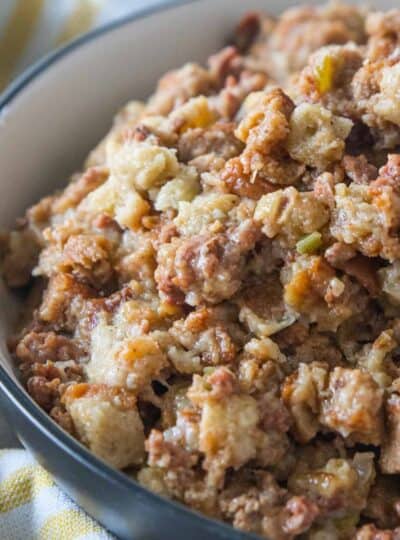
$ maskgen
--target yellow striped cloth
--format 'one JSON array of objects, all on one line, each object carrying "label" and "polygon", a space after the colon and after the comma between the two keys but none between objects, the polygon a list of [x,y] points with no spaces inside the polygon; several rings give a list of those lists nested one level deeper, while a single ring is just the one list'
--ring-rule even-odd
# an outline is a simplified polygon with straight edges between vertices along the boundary
[{"label": "yellow striped cloth", "polygon": [[103,529],[80,509],[58,488],[50,475],[34,461],[30,454],[23,450],[0,450],[0,539],[5,540],[110,540],[115,538]]}]

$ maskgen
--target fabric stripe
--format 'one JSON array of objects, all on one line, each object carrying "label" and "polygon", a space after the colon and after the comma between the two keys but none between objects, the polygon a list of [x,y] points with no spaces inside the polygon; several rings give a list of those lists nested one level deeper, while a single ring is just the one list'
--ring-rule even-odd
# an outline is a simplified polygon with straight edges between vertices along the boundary
[{"label": "fabric stripe", "polygon": [[54,482],[49,474],[40,467],[34,465],[30,465],[19,469],[0,484],[0,513],[8,512],[19,506],[25,504],[31,500],[39,491],[45,487],[51,486]]},{"label": "fabric stripe", "polygon": [[2,37],[0,41],[0,56],[1,60],[0,79],[0,88],[4,88],[12,74],[17,63],[31,37],[44,4],[44,0],[18,0],[4,29]]},{"label": "fabric stripe", "polygon": [[23,513],[29,512],[29,516],[30,525],[36,536],[38,532],[47,521],[50,518],[68,509],[79,509],[67,496],[62,493],[55,484],[44,488],[37,493],[34,498],[25,504],[20,506],[0,515],[0,522],[4,527],[8,526],[8,530],[12,530],[12,525],[18,520],[18,516]]},{"label": "fabric stripe", "polygon": [[76,509],[67,509],[49,518],[40,530],[37,537],[41,540],[54,540],[54,531],[57,531],[57,540],[72,540],[80,538],[91,533],[96,533],[100,534],[103,530],[98,526],[92,520]]},{"label": "fabric stripe", "polygon": [[[0,538],[10,540],[37,540],[59,538],[86,540],[112,540],[114,537],[104,530],[81,510],[52,482],[50,486],[43,487],[39,490],[32,488],[32,497],[26,502],[0,515]],[[31,483],[37,485],[35,478],[37,471],[41,471],[41,467],[37,467],[31,477]],[[21,468],[21,474],[26,468]],[[10,491],[6,496],[10,498]],[[0,500],[4,499],[0,495]]]},{"label": "fabric stripe", "polygon": [[[35,498],[33,502],[31,515],[35,515],[33,523],[37,534],[35,538],[38,540],[42,538],[41,533],[42,529],[47,530],[58,516],[64,512],[73,510],[72,516],[72,520],[75,521],[76,513],[80,516],[81,522],[81,533],[86,540],[86,537],[98,540],[112,540],[114,537],[104,530],[93,520],[89,517],[67,496],[55,485],[42,490]],[[89,528],[86,526],[89,522]]]}]

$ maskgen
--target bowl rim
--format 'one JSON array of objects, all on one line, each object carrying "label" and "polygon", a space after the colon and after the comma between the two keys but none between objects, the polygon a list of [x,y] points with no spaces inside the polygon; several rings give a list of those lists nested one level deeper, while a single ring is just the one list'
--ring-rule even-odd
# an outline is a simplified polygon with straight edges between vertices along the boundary
[{"label": "bowl rim", "polygon": [[[200,525],[206,525],[209,530],[218,529],[226,538],[249,539],[258,537],[251,533],[245,533],[224,522],[206,516],[181,503],[159,495],[143,486],[127,475],[112,467],[89,451],[85,446],[65,431],[38,406],[24,389],[15,382],[4,366],[0,362],[0,390],[8,399],[29,421],[34,428],[38,430],[63,452],[68,453],[74,460],[78,461],[94,474],[102,477],[112,484],[128,489],[133,487],[151,503],[160,508],[173,512],[177,519],[183,513]],[[45,55],[17,76],[0,95],[0,118],[17,97],[46,70],[62,60],[72,52],[104,35],[120,29],[136,21],[167,10],[201,1],[202,0],[152,0],[150,5],[134,8],[129,13],[110,22],[105,23]]]}]

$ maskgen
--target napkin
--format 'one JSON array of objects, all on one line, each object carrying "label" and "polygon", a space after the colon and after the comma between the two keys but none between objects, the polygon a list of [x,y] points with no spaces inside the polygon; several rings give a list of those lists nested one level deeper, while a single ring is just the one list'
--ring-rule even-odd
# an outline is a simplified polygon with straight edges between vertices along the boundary
[{"label": "napkin", "polygon": [[113,536],[101,527],[78,507],[57,487],[53,479],[42,467],[37,464],[29,453],[21,449],[0,450],[0,538],[6,540],[113,540]]}]

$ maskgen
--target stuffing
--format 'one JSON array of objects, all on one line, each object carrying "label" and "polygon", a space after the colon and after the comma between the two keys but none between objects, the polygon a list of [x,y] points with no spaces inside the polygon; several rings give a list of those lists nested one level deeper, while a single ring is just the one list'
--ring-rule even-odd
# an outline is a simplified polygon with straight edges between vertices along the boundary
[{"label": "stuffing", "polygon": [[168,177],[173,177],[178,173],[179,167],[175,154],[166,148],[161,147],[149,144],[145,142],[141,143],[131,142],[128,140],[122,147],[110,156],[109,165],[111,174],[123,185],[130,186],[139,190],[147,190],[153,187],[161,185],[165,182]]},{"label": "stuffing", "polygon": [[192,63],[188,63],[180,69],[169,72],[161,78],[158,84],[156,92],[152,95],[147,106],[147,113],[166,115],[178,106],[186,102],[191,98],[200,95],[206,95],[213,92],[216,82],[212,74],[197,64]]},{"label": "stuffing", "polygon": [[200,190],[200,187],[197,174],[195,169],[191,167],[182,167],[180,172],[176,177],[169,181],[161,187],[156,197],[154,205],[155,209],[159,211],[165,211],[169,209],[179,209],[181,202],[191,202],[198,194]]},{"label": "stuffing", "polygon": [[206,400],[203,406],[200,424],[199,443],[200,450],[204,453],[211,466],[214,461],[218,461],[218,465],[225,469],[229,467],[237,468],[256,456],[256,448],[254,444],[255,435],[259,418],[256,401],[249,396],[232,396],[224,401]]},{"label": "stuffing", "polygon": [[128,140],[114,153],[110,152],[111,156],[109,160],[110,177],[104,184],[89,194],[81,203],[82,209],[93,213],[103,212],[113,217],[122,227],[137,228],[142,217],[149,213],[150,207],[148,203],[140,194],[152,188],[161,186],[168,180],[178,175],[179,166],[174,152],[166,148],[150,144],[146,142],[133,142]]},{"label": "stuffing", "polygon": [[186,318],[175,321],[169,331],[174,343],[168,348],[168,357],[181,372],[199,372],[205,364],[210,366],[233,363],[240,343],[243,338],[243,333],[236,323],[230,320],[230,313],[224,309],[218,310],[202,307],[189,314]]},{"label": "stuffing", "polygon": [[383,392],[376,383],[369,373],[363,372],[357,369],[349,369],[337,367],[330,373],[326,399],[322,408],[321,422],[329,428],[340,433],[344,437],[360,443],[377,445],[382,441],[383,427],[383,418],[382,414]]},{"label": "stuffing", "polygon": [[114,117],[113,125],[110,131],[90,153],[85,163],[85,168],[89,170],[91,168],[105,165],[107,157],[107,147],[110,145],[118,144],[126,131],[132,129],[138,124],[145,109],[145,103],[136,100],[128,102]]},{"label": "stuffing", "polygon": [[314,255],[300,255],[281,269],[281,279],[284,285],[284,299],[287,305],[293,310],[300,313],[312,323],[316,323],[321,331],[328,330],[336,330],[338,326],[355,314],[361,311],[366,302],[366,296],[359,286],[349,280],[347,276],[341,279],[337,275],[335,270],[327,263],[323,257]]},{"label": "stuffing", "polygon": [[379,276],[381,284],[381,288],[389,302],[397,306],[400,302],[400,264],[397,260],[393,263],[379,270]]},{"label": "stuffing", "polygon": [[304,103],[295,108],[291,117],[289,127],[290,130],[287,142],[287,148],[289,153],[292,158],[307,165],[318,168],[322,170],[326,168],[335,161],[339,161],[343,155],[345,147],[345,140],[349,134],[352,126],[352,122],[346,118],[334,116],[329,110],[315,104],[308,104]]},{"label": "stuffing", "polygon": [[7,247],[5,255],[3,259],[2,267],[3,275],[9,286],[14,288],[23,286],[28,284],[31,277],[31,273],[36,264],[39,253],[39,247],[35,237],[29,229],[21,229],[23,230],[12,231],[7,240]]},{"label": "stuffing", "polygon": [[330,3],[325,5],[311,6],[307,5],[297,6],[287,10],[275,21],[268,17],[261,18],[260,29],[249,51],[249,56],[265,63],[267,70],[279,83],[283,83],[291,74],[295,73],[304,67],[311,53],[326,45],[335,44],[344,44],[348,42],[364,43],[366,39],[365,22],[365,14],[357,7],[339,3]]},{"label": "stuffing", "polygon": [[398,255],[400,249],[398,239],[395,232],[399,226],[399,196],[390,185],[379,185],[379,178],[370,185],[351,183],[348,187],[344,184],[337,184],[335,188],[335,207],[332,213],[331,232],[334,237],[343,243],[351,245],[368,257],[375,257],[379,256],[392,262]]},{"label": "stuffing", "polygon": [[219,225],[228,220],[230,212],[238,202],[238,198],[236,195],[219,193],[211,193],[209,194],[201,194],[196,197],[190,202],[181,201],[178,205],[178,214],[174,221],[174,223],[179,233],[183,236],[192,236],[207,231],[207,229],[213,226],[217,231]]},{"label": "stuffing", "polygon": [[135,229],[139,227],[143,217],[149,213],[150,207],[147,202],[139,193],[118,181],[116,177],[110,176],[107,182],[91,193],[81,202],[82,209],[94,213],[103,213],[114,219],[123,228],[128,228]]},{"label": "stuffing", "polygon": [[394,64],[396,65],[383,67],[379,84],[380,91],[373,105],[373,110],[377,116],[396,125],[400,125],[400,118],[399,111],[400,99],[395,89],[400,84],[400,64]]},{"label": "stuffing", "polygon": [[[286,185],[295,183],[304,171],[304,165],[291,159],[287,151],[288,138],[290,134],[290,124],[294,106],[292,101],[281,89],[275,88],[264,93],[250,94],[244,103],[242,113],[244,117],[239,124],[235,132],[238,139],[245,143],[245,148],[238,158],[244,173],[248,175],[248,182],[253,183],[258,177],[260,181],[276,184]],[[229,171],[229,161],[226,165]]]},{"label": "stuffing", "polygon": [[266,279],[262,281],[254,281],[249,283],[238,296],[236,300],[240,308],[239,315],[239,319],[252,334],[259,338],[268,337],[279,332],[285,328],[290,327],[296,320],[297,316],[286,306],[282,300],[282,286],[280,282],[278,273],[273,273]]},{"label": "stuffing", "polygon": [[363,49],[353,43],[341,45],[331,45],[323,47],[310,56],[307,65],[295,79],[291,86],[291,90],[299,101],[305,101],[321,105],[336,115],[352,119],[360,117],[353,90],[352,81],[355,75],[362,65],[363,61]]},{"label": "stuffing", "polygon": [[79,384],[70,386],[64,396],[66,407],[73,420],[75,428],[82,441],[99,457],[116,467],[122,468],[141,463],[144,456],[144,438],[143,425],[137,410],[135,397],[119,389],[98,385]]},{"label": "stuffing", "polygon": [[322,398],[327,385],[328,371],[326,365],[318,362],[313,362],[309,365],[301,363],[297,372],[286,378],[282,390],[282,396],[294,420],[293,433],[297,440],[303,443],[310,441],[316,434],[319,429],[319,418]]},{"label": "stuffing", "polygon": [[372,344],[366,344],[355,356],[358,367],[371,374],[377,384],[382,388],[390,387],[393,381],[398,376],[398,371],[393,359],[393,354],[398,346],[398,343],[393,329],[386,329],[380,333]]},{"label": "stuffing", "polygon": [[322,228],[329,221],[329,212],[327,207],[317,199],[312,192],[299,192],[293,187],[289,187],[282,190],[278,190],[272,193],[265,195],[258,201],[254,215],[255,220],[262,223],[262,230],[264,234],[270,238],[277,238],[279,242],[286,247],[294,247],[299,239]]},{"label": "stuffing", "polygon": [[90,358],[85,368],[89,383],[120,387],[136,393],[142,390],[161,374],[162,369],[168,366],[167,360],[156,341],[149,336],[140,336],[119,340],[117,330],[112,327],[100,323],[92,331]]},{"label": "stuffing", "polygon": [[361,527],[357,532],[355,539],[358,540],[396,540],[396,538],[400,533],[399,528],[391,530],[384,530],[376,528],[374,524],[369,524]]},{"label": "stuffing", "polygon": [[175,129],[180,133],[182,133],[190,129],[201,128],[206,128],[215,122],[216,118],[215,114],[210,108],[208,100],[203,96],[198,96],[191,99],[183,105],[173,111],[169,116],[169,121],[173,124]]},{"label": "stuffing", "polygon": [[400,454],[400,205],[400,9],[379,12],[331,1],[328,5],[296,6],[275,17],[259,12],[245,14],[226,47],[210,56],[204,66],[192,62],[165,74],[147,101],[130,101],[116,116],[110,129],[70,181],[29,208],[11,231],[0,232],[0,271],[6,285],[16,292],[23,314],[7,343],[27,392],[50,417],[97,456],[139,481],[143,486],[241,530],[273,540],[386,540],[400,538]]},{"label": "stuffing", "polygon": [[227,160],[236,156],[242,151],[243,145],[241,141],[235,137],[234,133],[235,125],[233,122],[217,122],[205,128],[196,128],[188,129],[180,136],[178,144],[178,157],[181,162],[188,163],[198,168],[207,160],[211,165],[212,170],[221,168]]},{"label": "stuffing", "polygon": [[74,275],[81,281],[89,284],[94,287],[107,284],[113,277],[112,256],[113,248],[113,244],[106,239],[103,235],[85,234],[72,234],[62,247],[56,243],[50,243],[49,246],[42,251],[37,265],[33,272],[37,276],[44,276],[49,277],[57,273],[63,272]]},{"label": "stuffing", "polygon": [[[340,517],[349,519],[347,537],[351,537],[354,532],[354,526],[358,519],[358,514],[366,503],[367,496],[375,478],[374,455],[370,452],[355,453],[352,459],[346,459],[338,457],[330,458],[321,466],[315,462],[309,465],[299,462],[289,479],[288,484],[290,490],[295,494],[301,493],[318,505],[325,522],[331,517],[336,518]],[[343,518],[343,525],[347,524]]]},{"label": "stuffing", "polygon": [[231,298],[239,288],[244,274],[246,255],[254,246],[258,235],[258,229],[252,220],[247,220],[232,230],[229,235],[225,233],[211,234],[197,234],[186,239],[176,238],[171,243],[163,245],[159,250],[157,259],[158,263],[155,276],[160,293],[173,303],[180,304],[184,302],[195,307],[205,300],[213,304]]}]

